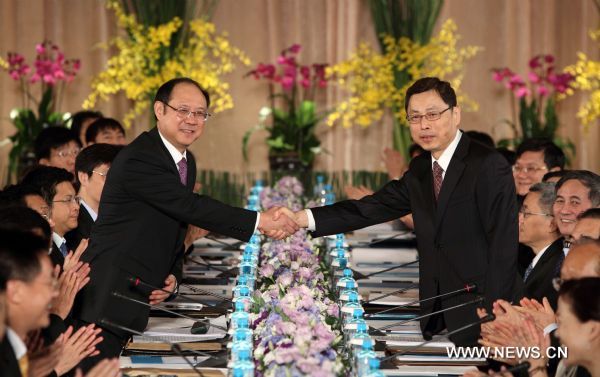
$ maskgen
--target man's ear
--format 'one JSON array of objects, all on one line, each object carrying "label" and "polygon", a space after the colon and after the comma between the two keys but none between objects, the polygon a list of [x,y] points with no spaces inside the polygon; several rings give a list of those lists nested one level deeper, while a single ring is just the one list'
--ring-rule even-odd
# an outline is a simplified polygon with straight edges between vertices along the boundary
[{"label": "man's ear", "polygon": [[87,186],[89,179],[88,175],[84,172],[78,171],[80,172],[77,172],[78,179],[81,184],[81,186]]},{"label": "man's ear", "polygon": [[23,286],[23,282],[16,280],[9,280],[6,284],[6,300],[7,304],[20,304],[23,300],[23,292],[22,294]]},{"label": "man's ear", "polygon": [[165,105],[159,101],[155,101],[153,107],[154,112],[155,116],[158,120],[160,120],[164,114],[164,109]]},{"label": "man's ear", "polygon": [[456,106],[452,108],[453,121],[456,126],[460,125],[461,117],[461,108],[458,106]]}]

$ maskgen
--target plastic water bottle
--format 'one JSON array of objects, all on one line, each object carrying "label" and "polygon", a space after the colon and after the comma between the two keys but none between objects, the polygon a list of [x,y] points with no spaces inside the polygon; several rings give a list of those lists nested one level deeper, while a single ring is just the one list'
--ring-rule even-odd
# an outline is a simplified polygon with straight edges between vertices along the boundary
[{"label": "plastic water bottle", "polygon": [[350,294],[354,292],[358,295],[357,286],[356,282],[348,281],[347,281],[345,286],[343,290],[341,290],[339,296],[338,296],[341,306],[350,300],[349,299]]},{"label": "plastic water bottle", "polygon": [[251,360],[251,352],[246,349],[242,349],[235,356],[237,361],[232,363],[230,369],[232,377],[254,377],[254,364]]},{"label": "plastic water bottle", "polygon": [[372,340],[368,332],[368,326],[365,321],[365,323],[358,323],[356,331],[353,335],[350,341],[351,348],[352,350],[352,354],[356,355],[356,353],[361,349],[363,341],[367,339]]},{"label": "plastic water bottle", "polygon": [[325,187],[325,193],[324,195],[325,205],[331,205],[335,203],[336,198],[332,188],[332,186],[331,184],[327,184],[323,187]]},{"label": "plastic water bottle", "polygon": [[239,291],[239,295],[238,297],[233,299],[237,309],[237,303],[240,302],[244,305],[243,306],[244,310],[250,310],[254,302],[252,296],[251,298],[251,293],[249,287],[245,286],[247,287],[241,287]]},{"label": "plastic water bottle", "polygon": [[259,195],[260,198],[260,193],[262,192],[264,188],[264,184],[262,179],[256,179],[254,187],[258,196]]},{"label": "plastic water bottle", "polygon": [[369,360],[377,357],[377,356],[373,348],[374,347],[373,340],[369,338],[363,340],[360,350],[356,353],[355,362],[355,370],[357,376],[365,376],[370,370],[369,364]]},{"label": "plastic water bottle", "polygon": [[242,350],[248,350],[251,354],[253,349],[252,344],[252,340],[248,341],[243,333],[238,331],[243,329],[238,329],[234,334],[230,355],[230,359],[232,363],[236,363],[236,362],[240,361],[239,356]]},{"label": "plastic water bottle", "polygon": [[358,323],[362,323],[366,324],[366,321],[364,319],[364,310],[361,308],[354,308],[352,316],[344,325],[344,329],[343,333],[345,342],[348,343],[356,332],[358,327]]},{"label": "plastic water bottle", "polygon": [[347,268],[343,270],[342,277],[337,281],[336,286],[336,293],[339,294],[341,290],[342,290],[348,287],[348,283],[353,283],[349,286],[354,287],[356,287],[356,281],[353,277],[353,273],[351,269]]},{"label": "plastic water bottle", "polygon": [[370,359],[369,360],[369,370],[365,377],[384,377],[385,375],[380,369],[380,360],[377,358],[372,358]]},{"label": "plastic water bottle", "polygon": [[362,306],[360,304],[358,298],[358,293],[356,292],[351,292],[348,296],[348,302],[347,302],[343,305],[341,309],[342,317],[344,323],[348,321],[351,317],[353,313],[355,308],[359,308],[364,310]]},{"label": "plastic water bottle", "polygon": [[244,301],[235,301],[235,311],[231,314],[230,321],[231,319],[230,328],[231,330],[235,330],[239,328],[248,327],[249,323],[249,313],[245,310]]},{"label": "plastic water bottle", "polygon": [[248,327],[240,327],[233,331],[233,337],[234,341],[237,339],[241,341],[245,341],[250,343],[252,346],[253,342],[253,331]]},{"label": "plastic water bottle", "polygon": [[[325,190],[324,183],[324,177],[321,175],[317,175],[316,180],[317,182],[313,188],[313,194],[314,198],[318,201],[322,198],[324,199]],[[320,205],[324,205],[324,201],[323,204],[319,203]]]}]

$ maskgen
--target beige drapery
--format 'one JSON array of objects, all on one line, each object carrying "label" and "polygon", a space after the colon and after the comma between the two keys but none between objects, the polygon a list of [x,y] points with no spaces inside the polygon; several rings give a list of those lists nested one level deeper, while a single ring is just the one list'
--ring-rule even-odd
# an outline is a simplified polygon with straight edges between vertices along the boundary
[{"label": "beige drapery", "polygon": [[[583,51],[597,60],[600,54],[597,47],[588,36],[588,30],[599,26],[599,17],[592,0],[446,0],[438,24],[449,18],[456,20],[463,43],[483,46],[485,50],[468,63],[462,88],[481,105],[478,113],[464,113],[461,128],[489,132],[497,140],[508,133],[502,120],[511,116],[507,92],[492,81],[490,71],[492,67],[509,66],[519,72],[526,72],[529,57],[541,53],[555,54],[559,68],[575,62],[577,51]],[[304,46],[299,58],[303,62],[337,62],[347,58],[361,41],[376,43],[368,6],[365,0],[220,0],[213,19],[219,31],[227,31],[233,44],[242,48],[255,63],[273,61],[281,49],[295,42]],[[88,92],[93,75],[102,70],[108,54],[97,46],[118,32],[113,14],[106,10],[102,0],[2,0],[0,4],[0,55],[12,50],[22,53],[30,60],[34,57],[34,45],[45,38],[51,39],[63,49],[68,57],[79,57],[82,61],[82,69],[76,80],[68,86],[62,107],[63,111],[77,111]],[[267,170],[267,150],[261,134],[255,134],[250,145],[250,161],[244,163],[241,152],[241,141],[243,133],[255,124],[259,109],[266,104],[266,84],[243,77],[246,68],[240,68],[228,77],[236,107],[217,115],[208,124],[205,133],[191,148],[197,157],[199,168],[243,173]],[[391,146],[391,125],[388,119],[365,129],[328,128],[322,124],[318,129],[323,145],[330,153],[318,158],[315,168],[329,170],[381,170],[380,153],[383,147]],[[599,132],[597,123],[585,134],[575,116],[576,110],[585,97],[578,94],[560,103],[561,134],[572,139],[578,148],[574,167],[600,171]],[[15,132],[8,117],[9,110],[20,104],[16,84],[4,72],[0,77],[0,141]],[[97,107],[110,117],[121,118],[130,104],[121,96]],[[323,102],[330,106],[344,94],[338,88],[328,88]],[[144,116],[127,132],[130,140],[146,128],[148,116]],[[0,146],[0,173],[4,178],[9,145]]]}]

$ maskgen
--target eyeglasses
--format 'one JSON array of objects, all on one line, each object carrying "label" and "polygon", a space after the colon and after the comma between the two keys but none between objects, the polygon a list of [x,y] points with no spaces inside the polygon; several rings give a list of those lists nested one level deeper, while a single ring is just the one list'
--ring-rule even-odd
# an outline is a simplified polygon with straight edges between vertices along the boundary
[{"label": "eyeglasses", "polygon": [[61,158],[64,158],[70,156],[75,157],[79,154],[80,150],[79,148],[75,148],[77,149],[65,150],[61,150],[56,153],[57,156]]},{"label": "eyeglasses", "polygon": [[108,171],[106,172],[102,172],[94,170],[92,170],[92,173],[95,173],[105,178],[106,178],[106,177],[108,173]]},{"label": "eyeglasses", "polygon": [[406,119],[409,123],[414,124],[418,124],[421,122],[422,118],[424,118],[429,121],[434,121],[440,119],[442,114],[448,110],[452,108],[452,105],[444,110],[440,111],[435,111],[427,112],[426,114],[422,115],[415,114],[411,115],[407,115]]},{"label": "eyeglasses", "polygon": [[524,167],[516,165],[512,165],[512,169],[514,173],[520,173],[522,172],[526,174],[529,173],[535,173],[539,171],[542,171],[547,170],[547,167]]},{"label": "eyeglasses", "polygon": [[541,213],[529,212],[522,209],[521,210],[520,208],[519,213],[522,214],[525,219],[532,215],[542,216],[549,217],[553,217],[555,216],[551,214]]},{"label": "eyeglasses", "polygon": [[165,102],[162,102],[167,106],[172,109],[176,111],[177,115],[180,119],[185,119],[191,116],[195,121],[200,122],[206,122],[212,114],[202,111],[192,111],[188,109],[184,108],[176,108],[172,106]]},{"label": "eyeglasses", "polygon": [[66,198],[68,199],[60,200],[54,200],[51,202],[56,203],[76,204],[80,206],[81,198],[77,196],[70,196]]}]

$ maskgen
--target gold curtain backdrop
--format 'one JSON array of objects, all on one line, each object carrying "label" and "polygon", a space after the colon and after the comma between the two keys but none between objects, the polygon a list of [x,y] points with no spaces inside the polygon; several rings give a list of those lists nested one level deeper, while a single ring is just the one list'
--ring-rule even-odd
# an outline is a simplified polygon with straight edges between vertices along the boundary
[{"label": "gold curtain backdrop", "polygon": [[[596,44],[588,37],[588,31],[599,26],[600,18],[592,0],[446,0],[438,21],[438,28],[449,17],[456,21],[462,44],[483,46],[484,50],[468,63],[462,89],[479,103],[480,109],[475,113],[463,113],[462,129],[488,132],[497,140],[510,134],[504,122],[511,114],[508,92],[491,79],[491,68],[507,66],[518,72],[527,73],[529,59],[536,54],[546,53],[555,54],[559,69],[576,61],[576,53],[581,50],[597,61],[600,54]],[[281,49],[294,43],[302,44],[299,61],[334,63],[346,59],[362,40],[377,45],[368,4],[365,0],[219,0],[213,19],[218,31],[226,31],[232,43],[245,51],[254,63],[274,61]],[[98,46],[119,32],[113,12],[106,10],[103,0],[1,0],[0,5],[0,53],[5,58],[7,51],[17,51],[25,55],[29,61],[34,58],[34,45],[44,39],[49,39],[61,46],[67,57],[81,58],[82,69],[74,81],[67,87],[61,110],[76,112],[89,92],[92,77],[103,69],[109,54]],[[243,76],[248,70],[241,68],[228,76],[235,107],[212,118],[203,135],[191,148],[197,158],[199,168],[240,173],[263,171],[268,168],[267,150],[262,133],[255,134],[251,140],[249,162],[243,162],[241,144],[243,133],[257,122],[259,109],[267,103],[267,89],[265,84]],[[323,146],[330,153],[317,158],[315,168],[331,171],[348,170],[383,170],[380,155],[383,148],[392,144],[390,119],[385,119],[365,129],[319,126],[318,131]],[[600,171],[600,132],[596,123],[584,132],[575,114],[586,96],[578,94],[559,103],[558,112],[561,122],[560,135],[569,137],[578,148],[573,167]],[[10,110],[20,104],[20,95],[16,84],[5,72],[0,77],[0,141],[13,134],[14,129],[8,117]],[[120,95],[97,106],[107,116],[121,119],[131,104]],[[331,86],[321,102],[324,109],[345,96],[341,90]],[[148,116],[141,116],[127,133],[129,141],[148,127]],[[0,174],[6,178],[7,156],[11,145],[0,145]]]}]

